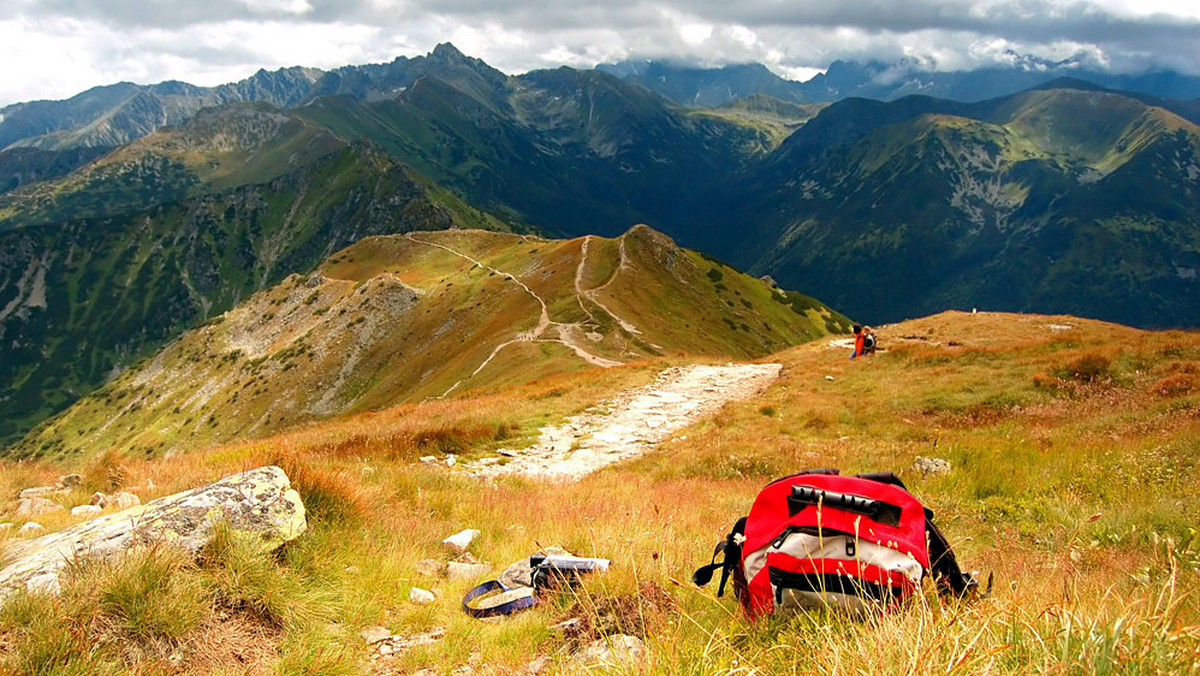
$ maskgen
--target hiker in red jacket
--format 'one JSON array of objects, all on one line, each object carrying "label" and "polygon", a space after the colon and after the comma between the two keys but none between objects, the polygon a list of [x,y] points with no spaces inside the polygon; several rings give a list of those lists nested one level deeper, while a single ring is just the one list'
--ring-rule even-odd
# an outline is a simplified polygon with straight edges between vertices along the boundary
[{"label": "hiker in red jacket", "polygon": [[849,358],[851,361],[863,353],[864,345],[864,337],[863,326],[855,324],[853,327],[855,337],[854,344],[854,348]]}]

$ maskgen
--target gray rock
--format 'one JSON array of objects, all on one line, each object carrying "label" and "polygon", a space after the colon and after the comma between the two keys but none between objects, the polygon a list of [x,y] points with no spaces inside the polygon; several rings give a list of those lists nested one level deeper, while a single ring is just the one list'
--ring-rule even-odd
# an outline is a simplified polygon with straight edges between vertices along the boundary
[{"label": "gray rock", "polygon": [[446,538],[442,542],[453,551],[460,554],[466,552],[473,540],[481,534],[480,530],[472,529],[465,529],[460,532]]},{"label": "gray rock", "polygon": [[39,497],[33,497],[20,500],[19,504],[14,514],[14,518],[21,520],[28,520],[34,517],[59,512],[66,512],[66,509],[60,505],[50,500]]},{"label": "gray rock", "polygon": [[622,634],[609,636],[595,641],[580,650],[573,655],[571,660],[574,665],[583,669],[600,668],[627,667],[638,664],[645,659],[648,651],[643,641],[636,637]]},{"label": "gray rock", "polygon": [[380,626],[373,626],[362,629],[359,634],[368,645],[372,645],[390,638],[392,634],[387,628]]},{"label": "gray rock", "polygon": [[228,523],[235,531],[254,535],[267,548],[273,548],[297,537],[306,530],[305,510],[300,498],[281,468],[271,466],[252,470],[226,478],[216,483],[162,498],[115,513],[99,517],[70,528],[10,547],[11,563],[0,571],[0,599],[21,586],[51,588],[56,585],[58,574],[72,561],[78,558],[116,556],[132,548],[157,542],[168,543],[194,553],[210,541],[216,522]]},{"label": "gray rock", "polygon": [[447,572],[448,578],[452,581],[464,581],[475,580],[487,574],[492,570],[492,566],[484,563],[464,563],[452,561],[447,564]]},{"label": "gray rock", "polygon": [[106,507],[110,507],[115,509],[122,510],[137,506],[141,504],[140,498],[136,494],[125,492],[116,492],[107,496]]},{"label": "gray rock", "polygon": [[21,490],[18,496],[21,500],[51,495],[58,491],[57,487],[51,486],[43,486],[39,487],[34,487]]},{"label": "gray rock", "polygon": [[70,512],[72,516],[92,516],[100,513],[103,511],[101,507],[93,505],[80,505],[71,509]]},{"label": "gray rock", "polygon": [[38,523],[30,521],[22,525],[18,532],[24,536],[39,534],[46,531],[45,527]]},{"label": "gray rock", "polygon": [[421,576],[439,578],[445,575],[447,567],[446,563],[441,562],[433,559],[418,560],[414,565],[415,571]]},{"label": "gray rock", "polygon": [[931,457],[917,456],[912,465],[912,469],[924,476],[938,476],[950,473],[952,470],[952,466],[947,460]]},{"label": "gray rock", "polygon": [[66,488],[72,488],[80,485],[83,483],[83,479],[82,475],[75,473],[71,474],[65,475],[59,478],[59,484]]},{"label": "gray rock", "polygon": [[[532,571],[527,557],[508,566],[497,580],[507,588],[511,588],[519,586],[532,587]],[[559,546],[553,545],[537,551],[536,555],[574,556],[570,552]]]}]

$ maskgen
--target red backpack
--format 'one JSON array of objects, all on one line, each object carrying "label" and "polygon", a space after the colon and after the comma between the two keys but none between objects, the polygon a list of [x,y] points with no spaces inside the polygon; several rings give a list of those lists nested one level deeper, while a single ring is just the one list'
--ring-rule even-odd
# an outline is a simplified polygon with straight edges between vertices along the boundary
[{"label": "red backpack", "polygon": [[[710,564],[697,569],[692,581],[701,586],[709,582],[717,568],[722,571],[718,595],[722,596],[730,576],[738,599],[751,619],[770,613],[829,607],[859,613],[875,608],[891,608],[915,593],[925,575],[932,575],[941,592],[964,595],[979,585],[971,575],[962,572],[945,537],[931,521],[933,514],[908,492],[901,480],[890,472],[841,476],[836,469],[811,470],[771,482],[759,493],[747,517],[742,517],[715,550]],[[723,562],[715,561],[723,553]]]}]

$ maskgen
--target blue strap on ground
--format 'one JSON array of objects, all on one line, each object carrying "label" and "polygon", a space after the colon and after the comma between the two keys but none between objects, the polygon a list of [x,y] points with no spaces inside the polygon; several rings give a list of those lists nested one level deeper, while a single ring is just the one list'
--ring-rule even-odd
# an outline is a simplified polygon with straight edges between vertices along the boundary
[{"label": "blue strap on ground", "polygon": [[484,608],[472,607],[469,603],[483,596],[496,592],[511,591],[498,581],[494,580],[482,584],[472,589],[464,596],[462,604],[463,611],[469,615],[478,618],[484,618],[511,614],[532,607],[538,603],[538,599],[532,595],[494,606]]}]

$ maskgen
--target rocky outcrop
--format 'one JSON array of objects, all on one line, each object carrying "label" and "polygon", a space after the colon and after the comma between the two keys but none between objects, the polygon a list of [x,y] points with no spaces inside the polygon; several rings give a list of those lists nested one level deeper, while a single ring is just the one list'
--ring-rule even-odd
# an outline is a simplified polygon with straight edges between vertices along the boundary
[{"label": "rocky outcrop", "polygon": [[0,573],[0,599],[22,586],[32,591],[58,592],[60,572],[77,558],[112,557],[135,547],[161,543],[177,546],[194,553],[209,541],[218,523],[226,523],[236,531],[260,538],[268,548],[274,548],[302,534],[306,528],[305,510],[299,494],[291,488],[289,479],[280,467],[268,466],[231,476],[213,484],[158,499],[26,542],[11,542],[7,552],[10,562]]}]

